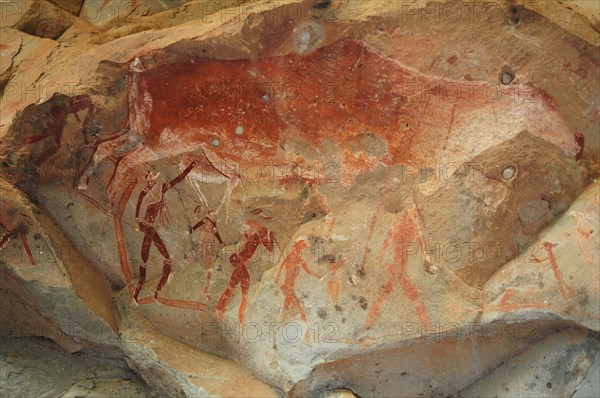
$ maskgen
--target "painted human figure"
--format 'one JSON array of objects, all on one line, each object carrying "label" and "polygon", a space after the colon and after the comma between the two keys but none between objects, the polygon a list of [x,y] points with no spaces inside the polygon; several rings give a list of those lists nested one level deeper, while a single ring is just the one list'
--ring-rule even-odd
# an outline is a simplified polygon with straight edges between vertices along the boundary
[{"label": "painted human figure", "polygon": [[[52,116],[49,123],[41,134],[23,138],[23,144],[30,144],[38,142],[50,137],[54,137],[54,145],[43,152],[36,161],[36,165],[39,166],[47,160],[59,150],[61,146],[63,131],[69,115],[73,114],[78,122],[82,123],[84,140],[86,144],[88,143],[87,134],[87,128],[90,121],[93,116],[94,110],[94,105],[88,95],[79,95],[69,98],[67,105],[56,105],[51,108],[50,112]],[[84,109],[88,110],[87,114],[83,122],[76,113]]]},{"label": "painted human figure", "polygon": [[408,298],[412,303],[419,318],[425,327],[429,326],[428,317],[424,307],[420,301],[418,291],[406,273],[408,262],[409,251],[407,246],[416,242],[421,250],[425,255],[426,262],[430,272],[435,272],[435,266],[432,266],[426,252],[424,242],[419,225],[416,219],[418,214],[418,208],[414,207],[403,213],[390,229],[382,246],[381,251],[382,256],[386,249],[391,246],[393,251],[393,264],[386,264],[388,279],[386,283],[379,293],[375,303],[369,311],[365,325],[366,330],[376,321],[382,307],[389,296],[395,289],[396,284],[399,284]]},{"label": "painted human figure", "polygon": [[295,286],[299,273],[301,267],[307,274],[311,275],[320,280],[323,279],[321,275],[310,270],[302,257],[302,253],[308,246],[304,240],[300,239],[293,246],[291,251],[282,262],[277,273],[275,283],[278,284],[281,271],[285,269],[286,273],[285,281],[281,288],[285,298],[283,309],[286,319],[292,305],[297,311],[302,320],[306,322],[306,317],[299,300],[295,293]]},{"label": "painted human figure", "polygon": [[0,227],[6,230],[5,234],[0,238],[0,250],[2,250],[3,246],[9,241],[14,232],[18,232],[22,242],[24,248],[26,252],[30,263],[34,266],[36,265],[33,255],[29,246],[26,234],[26,228],[24,224],[15,227],[10,229],[0,220]]},{"label": "painted human figure", "polygon": [[339,272],[347,261],[347,258],[343,258],[338,260],[332,258],[328,263],[328,270],[331,278],[327,281],[327,285],[328,291],[332,299],[337,306],[338,302],[341,285],[341,281],[339,276]]},{"label": "painted human figure", "polygon": [[244,316],[249,288],[250,277],[247,266],[248,262],[254,255],[261,244],[270,252],[272,252],[276,241],[272,232],[256,221],[248,220],[244,225],[245,246],[239,252],[231,255],[229,260],[234,269],[228,286],[222,294],[216,308],[217,317],[221,319],[226,307],[231,299],[235,288],[240,285],[242,296],[238,314],[239,322],[243,323]]},{"label": "painted human figure", "polygon": [[547,257],[542,259],[537,258],[534,253],[532,256],[533,261],[539,263],[543,262],[548,260],[552,268],[555,279],[559,288],[559,291],[563,299],[567,303],[569,303],[571,299],[577,299],[577,294],[574,289],[565,282],[562,273],[559,268],[557,262],[553,249],[559,245],[555,243],[545,242],[543,244],[543,249],[547,252]]},{"label": "painted human figure", "polygon": [[205,282],[204,294],[207,300],[211,301],[210,290],[210,286],[212,274],[213,254],[211,250],[210,251],[211,246],[205,246],[209,241],[206,236],[216,239],[220,246],[223,247],[224,243],[218,231],[216,222],[213,218],[212,212],[210,213],[196,223],[191,229],[192,232],[199,228],[202,228],[203,234],[202,233],[203,238],[200,244],[203,245],[202,250],[202,260],[204,265],[207,270],[206,283]]},{"label": "painted human figure", "polygon": [[[146,268],[152,242],[163,257],[163,269],[162,276],[155,290],[154,297],[157,298],[158,294],[167,282],[171,272],[172,262],[168,251],[164,243],[155,228],[154,224],[157,218],[165,206],[165,201],[164,194],[184,179],[189,172],[194,168],[197,162],[191,162],[189,166],[179,175],[169,182],[161,184],[155,183],[159,173],[150,170],[146,175],[147,185],[139,194],[136,209],[136,218],[140,230],[144,235],[141,252],[142,262],[139,268],[139,281],[134,293],[134,299],[137,300],[146,278]],[[146,197],[148,203],[145,214],[143,219],[139,219],[141,205]]]}]

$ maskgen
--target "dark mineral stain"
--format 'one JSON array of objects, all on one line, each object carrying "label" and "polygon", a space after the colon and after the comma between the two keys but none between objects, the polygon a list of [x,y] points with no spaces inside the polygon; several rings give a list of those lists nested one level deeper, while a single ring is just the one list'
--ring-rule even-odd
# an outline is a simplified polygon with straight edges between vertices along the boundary
[{"label": "dark mineral stain", "polygon": [[365,310],[368,308],[368,303],[365,297],[361,296],[359,300],[359,304],[362,309]]},{"label": "dark mineral stain", "polygon": [[584,149],[584,135],[580,132],[576,132],[575,136],[575,140],[578,146],[578,148],[577,152],[575,156],[575,160],[578,161],[582,158],[583,153]]},{"label": "dark mineral stain", "polygon": [[328,315],[328,314],[326,310],[327,309],[322,308],[318,309],[317,314],[321,319],[326,319]]},{"label": "dark mineral stain", "polygon": [[454,55],[452,56],[447,59],[447,63],[451,65],[453,65],[457,62],[458,58],[456,55]]},{"label": "dark mineral stain", "polygon": [[324,0],[316,3],[311,6],[311,9],[324,9],[328,8],[331,4],[331,0]]}]

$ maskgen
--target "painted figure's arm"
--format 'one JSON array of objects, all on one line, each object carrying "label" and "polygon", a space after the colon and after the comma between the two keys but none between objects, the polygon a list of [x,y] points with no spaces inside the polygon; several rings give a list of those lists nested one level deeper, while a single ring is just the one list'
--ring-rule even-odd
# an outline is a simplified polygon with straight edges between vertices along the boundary
[{"label": "painted figure's arm", "polygon": [[305,261],[301,261],[301,265],[302,267],[308,274],[313,276],[320,280],[322,279],[322,276],[319,274],[314,272],[309,269],[306,262]]},{"label": "painted figure's arm", "polygon": [[192,161],[188,167],[180,174],[172,180],[169,182],[165,184],[163,184],[162,192],[164,193],[182,181],[192,170],[197,164],[197,162],[196,161]]},{"label": "painted figure's arm", "polygon": [[140,193],[138,197],[136,208],[135,218],[137,219],[139,218],[139,214],[142,202],[145,196],[148,194],[149,190],[148,188],[144,188]]},{"label": "painted figure's arm", "polygon": [[277,272],[275,282],[277,285],[279,282],[280,275],[282,270],[286,264],[288,260],[286,258],[281,264]]}]

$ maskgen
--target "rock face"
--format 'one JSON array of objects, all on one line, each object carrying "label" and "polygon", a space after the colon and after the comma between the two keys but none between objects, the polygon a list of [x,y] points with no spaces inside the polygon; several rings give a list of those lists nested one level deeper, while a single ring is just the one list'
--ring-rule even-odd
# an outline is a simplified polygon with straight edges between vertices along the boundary
[{"label": "rock face", "polygon": [[103,358],[83,353],[71,355],[60,350],[51,342],[41,339],[6,338],[2,337],[0,348],[0,356],[3,396],[58,396],[71,398],[80,397],[125,396],[135,398],[160,396],[143,383],[128,367],[123,359]]},{"label": "rock face", "polygon": [[[332,1],[246,2],[58,1],[23,2],[3,23],[0,74],[3,109],[0,122],[2,335],[50,338],[64,350],[123,362],[149,385],[116,387],[171,396],[350,396],[461,396],[500,395],[571,396],[595,361],[600,327],[599,210],[599,62],[597,15],[587,9],[548,0],[547,6],[525,2],[426,2]],[[42,6],[65,15],[60,24],[47,24]],[[81,387],[73,376],[68,395]],[[566,24],[560,15],[576,15]]]}]

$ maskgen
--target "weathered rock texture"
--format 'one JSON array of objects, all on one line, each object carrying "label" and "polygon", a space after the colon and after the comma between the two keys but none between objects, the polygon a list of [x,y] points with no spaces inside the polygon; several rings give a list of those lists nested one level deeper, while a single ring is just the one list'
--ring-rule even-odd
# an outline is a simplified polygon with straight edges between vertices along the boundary
[{"label": "weathered rock texture", "polygon": [[[45,337],[70,353],[111,358],[127,366],[147,383],[109,387],[174,396],[351,396],[468,396],[495,395],[570,396],[586,376],[596,357],[600,327],[599,190],[600,101],[598,12],[582,1],[397,2],[371,1],[245,1],[51,0],[3,3],[0,81],[2,112],[0,119],[0,250],[2,335]],[[97,378],[77,375],[57,384],[65,395],[93,394]],[[3,391],[18,396],[10,376],[3,376]]]},{"label": "weathered rock texture", "polygon": [[3,396],[14,397],[66,397],[64,398],[122,396],[134,398],[151,397],[159,397],[157,393],[153,391],[130,370],[123,358],[104,358],[84,352],[71,355],[63,351],[50,341],[42,339],[25,338],[10,338],[2,337],[0,348],[0,372],[2,379],[2,388]]}]

